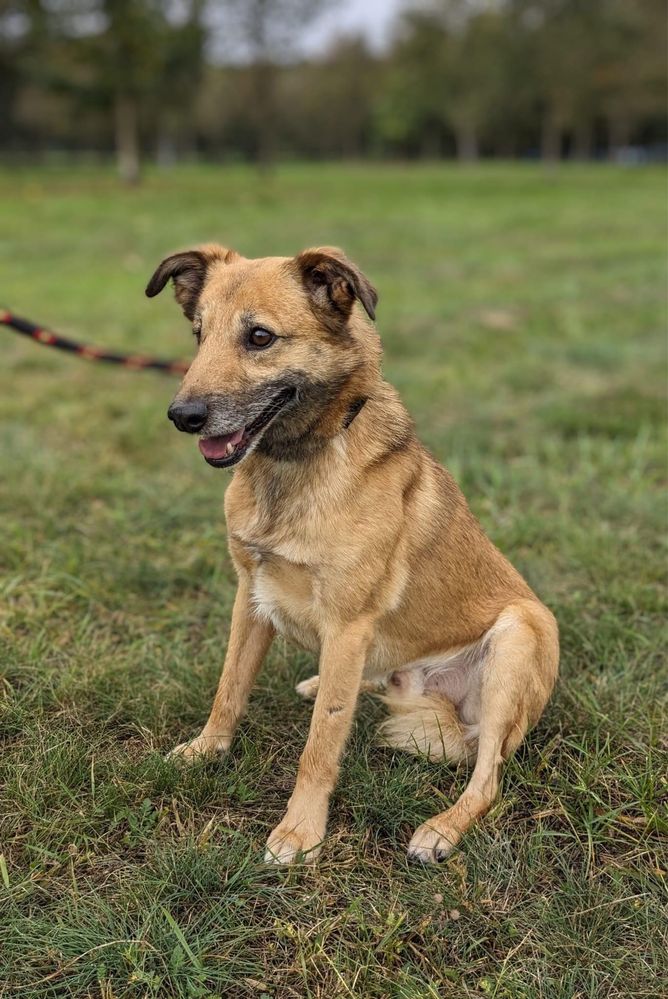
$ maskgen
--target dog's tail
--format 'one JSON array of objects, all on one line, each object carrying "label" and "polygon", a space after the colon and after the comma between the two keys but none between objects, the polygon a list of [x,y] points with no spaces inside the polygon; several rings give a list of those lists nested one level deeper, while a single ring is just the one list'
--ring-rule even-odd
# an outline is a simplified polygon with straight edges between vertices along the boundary
[{"label": "dog's tail", "polygon": [[460,762],[474,758],[477,751],[478,726],[462,724],[453,703],[441,695],[428,694],[402,695],[389,688],[380,698],[390,710],[390,716],[378,728],[379,745],[427,756],[432,761],[447,760],[451,762]]}]

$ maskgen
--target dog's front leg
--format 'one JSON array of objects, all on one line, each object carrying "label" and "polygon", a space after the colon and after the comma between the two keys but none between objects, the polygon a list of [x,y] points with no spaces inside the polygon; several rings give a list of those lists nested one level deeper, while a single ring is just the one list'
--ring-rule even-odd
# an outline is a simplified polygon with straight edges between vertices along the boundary
[{"label": "dog's front leg", "polygon": [[320,680],[307,741],[301,757],[295,787],[283,819],[269,836],[265,858],[270,863],[289,863],[302,857],[307,862],[315,861],[326,832],[329,799],[336,783],[341,755],[351,726],[358,696],[366,656],[373,633],[373,621],[365,617],[330,630],[322,641],[319,670]]},{"label": "dog's front leg", "polygon": [[245,573],[240,576],[233,611],[228,646],[222,673],[209,717],[200,735],[191,741],[177,746],[171,753],[189,759],[198,756],[226,751],[230,745],[237,725],[245,710],[252,687],[263,660],[275,633],[273,625],[255,614],[250,599],[250,581]]}]

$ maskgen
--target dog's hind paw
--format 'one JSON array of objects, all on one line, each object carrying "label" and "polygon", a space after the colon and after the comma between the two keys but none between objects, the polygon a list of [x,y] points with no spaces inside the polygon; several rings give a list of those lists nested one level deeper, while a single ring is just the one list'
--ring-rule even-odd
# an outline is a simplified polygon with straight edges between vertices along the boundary
[{"label": "dog's hind paw", "polygon": [[[320,677],[316,674],[296,684],[295,689],[296,693],[306,700],[315,700],[319,689]],[[382,681],[374,680],[369,681],[368,680],[360,682],[360,693],[376,693],[382,690],[384,685]]]},{"label": "dog's hind paw", "polygon": [[318,692],[320,679],[317,674],[299,682],[294,689],[301,697],[307,700],[314,700]]}]

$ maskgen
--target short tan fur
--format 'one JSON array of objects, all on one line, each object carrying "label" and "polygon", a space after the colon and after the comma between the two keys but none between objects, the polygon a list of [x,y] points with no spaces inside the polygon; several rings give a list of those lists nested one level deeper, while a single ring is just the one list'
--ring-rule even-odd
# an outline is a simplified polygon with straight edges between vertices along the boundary
[{"label": "short tan fur", "polygon": [[[379,688],[390,712],[379,734],[386,746],[472,764],[472,776],[460,799],[415,830],[408,855],[423,861],[440,860],[490,807],[498,794],[501,767],[541,716],[558,674],[558,634],[555,618],[483,532],[452,477],[417,440],[412,423],[395,390],[380,376],[381,345],[373,323],[377,296],[368,279],[337,248],[311,248],[293,258],[248,259],[214,244],[166,258],[153,276],[146,293],[156,295],[171,277],[178,301],[199,335],[199,349],[173,403],[175,422],[198,405],[202,420],[200,449],[210,463],[236,469],[225,496],[228,544],[239,579],[227,652],[210,716],[198,737],[174,750],[183,759],[228,749],[264,657],[276,632],[319,655],[319,675],[297,686],[301,694],[315,699],[310,729],[285,815],[267,840],[268,862],[314,861],[325,838],[329,802],[361,688]],[[268,331],[274,339],[257,347]]]}]

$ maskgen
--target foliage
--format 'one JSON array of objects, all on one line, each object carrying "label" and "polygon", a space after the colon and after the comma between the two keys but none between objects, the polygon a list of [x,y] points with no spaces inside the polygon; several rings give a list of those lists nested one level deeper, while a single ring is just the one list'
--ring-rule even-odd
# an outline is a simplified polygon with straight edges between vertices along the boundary
[{"label": "foliage", "polygon": [[193,154],[268,162],[280,155],[301,157],[384,156],[388,157],[449,156],[471,161],[482,155],[557,158],[625,155],[630,143],[665,151],[666,13],[663,0],[500,0],[423,0],[405,5],[388,51],[373,54],[361,38],[334,37],[321,57],[299,55],[305,32],[330,5],[330,0],[176,0],[14,0],[0,16],[0,90],[9,112],[0,129],[0,150],[116,150],[138,174],[138,154],[158,150],[163,162]]}]

